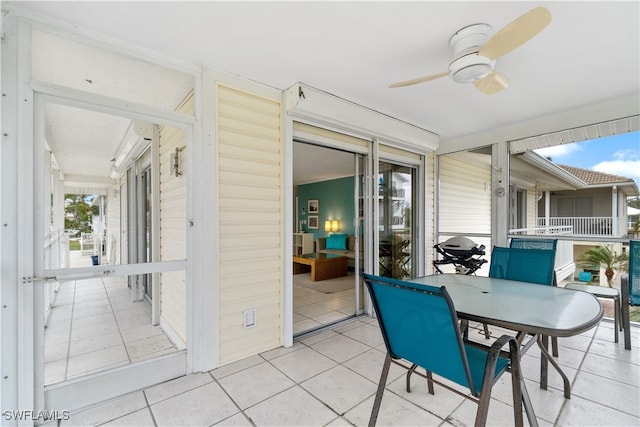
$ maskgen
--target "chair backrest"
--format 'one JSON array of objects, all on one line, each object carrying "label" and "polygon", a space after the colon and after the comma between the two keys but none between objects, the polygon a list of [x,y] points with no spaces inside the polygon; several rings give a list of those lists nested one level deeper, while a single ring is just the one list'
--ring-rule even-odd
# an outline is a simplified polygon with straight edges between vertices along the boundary
[{"label": "chair backrest", "polygon": [[444,287],[439,288],[402,281],[391,278],[364,274],[364,280],[372,300],[387,349],[391,357],[395,359],[401,358],[466,387],[476,396],[481,384],[474,386],[472,379],[464,345],[458,325],[458,320],[452,301]]},{"label": "chair backrest", "polygon": [[630,240],[629,261],[629,297],[631,305],[640,305],[640,240]]},{"label": "chair backrest", "polygon": [[555,250],[532,249],[508,248],[495,246],[493,249],[490,264],[489,277],[527,282],[545,285],[553,285],[554,281],[554,272]]},{"label": "chair backrest", "polygon": [[557,239],[538,239],[516,238],[512,238],[510,242],[510,248],[533,249],[547,250],[551,250],[556,251],[557,245]]}]

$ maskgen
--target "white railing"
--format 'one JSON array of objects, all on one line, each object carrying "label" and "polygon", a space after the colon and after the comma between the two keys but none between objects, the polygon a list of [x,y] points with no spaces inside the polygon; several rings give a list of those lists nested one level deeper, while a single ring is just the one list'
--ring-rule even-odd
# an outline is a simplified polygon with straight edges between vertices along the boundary
[{"label": "white railing", "polygon": [[80,241],[81,247],[81,255],[93,255],[95,247],[94,235],[91,233],[81,233]]},{"label": "white railing", "polygon": [[537,217],[537,223],[538,227],[572,227],[572,234],[576,236],[614,236],[613,221],[613,217],[552,217],[548,218],[548,224],[544,217]]}]

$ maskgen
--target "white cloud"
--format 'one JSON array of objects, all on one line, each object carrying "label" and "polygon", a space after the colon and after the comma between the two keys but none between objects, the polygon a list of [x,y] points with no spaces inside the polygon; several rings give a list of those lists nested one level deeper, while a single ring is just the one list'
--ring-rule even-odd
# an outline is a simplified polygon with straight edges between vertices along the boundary
[{"label": "white cloud", "polygon": [[592,168],[593,170],[610,174],[632,178],[638,182],[640,182],[640,160],[615,160],[611,161],[604,161],[597,164]]},{"label": "white cloud", "polygon": [[638,150],[631,149],[628,149],[624,150],[620,150],[613,153],[613,158],[618,160],[629,161],[640,160],[640,151]]},{"label": "white cloud", "polygon": [[540,149],[534,150],[538,155],[545,157],[550,157],[555,162],[557,162],[557,159],[569,156],[578,151],[581,151],[581,147],[577,144],[571,144],[559,145]]}]

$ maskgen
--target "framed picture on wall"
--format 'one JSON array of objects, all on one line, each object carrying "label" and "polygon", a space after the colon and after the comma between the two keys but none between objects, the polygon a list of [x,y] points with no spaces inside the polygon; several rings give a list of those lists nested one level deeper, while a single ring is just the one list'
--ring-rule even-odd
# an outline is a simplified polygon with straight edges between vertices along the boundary
[{"label": "framed picture on wall", "polygon": [[311,229],[318,229],[318,225],[319,221],[318,220],[318,216],[309,216],[307,222],[308,228]]},{"label": "framed picture on wall", "polygon": [[307,209],[309,214],[315,214],[319,213],[319,200],[315,199],[311,200],[308,200],[308,209]]}]

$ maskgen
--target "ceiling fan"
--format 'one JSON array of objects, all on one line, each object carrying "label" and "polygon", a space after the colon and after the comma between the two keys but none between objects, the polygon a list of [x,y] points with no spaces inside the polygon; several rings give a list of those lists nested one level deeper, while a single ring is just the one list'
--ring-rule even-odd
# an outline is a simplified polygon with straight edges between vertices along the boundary
[{"label": "ceiling fan", "polygon": [[448,71],[391,84],[389,88],[394,88],[408,86],[437,79],[449,75],[456,83],[473,83],[480,92],[488,95],[497,93],[509,87],[509,80],[506,75],[494,68],[496,59],[517,48],[532,38],[545,28],[551,22],[551,14],[545,7],[537,7],[522,15],[504,27],[494,35],[492,27],[487,24],[475,24],[464,27],[458,31],[450,38],[449,43],[454,53],[453,58],[449,65]]}]

